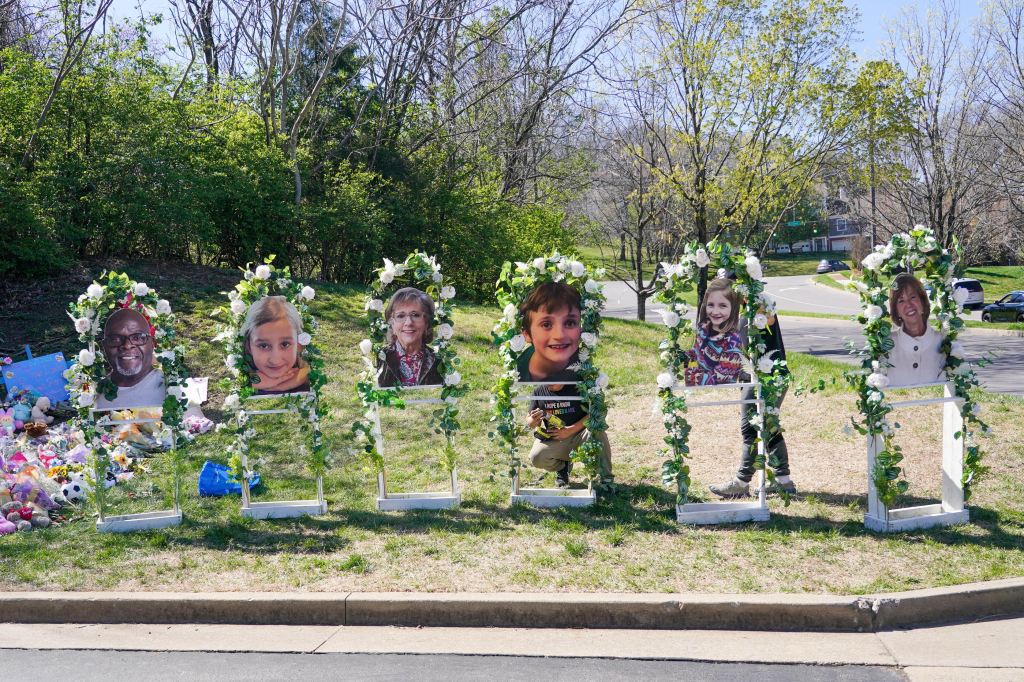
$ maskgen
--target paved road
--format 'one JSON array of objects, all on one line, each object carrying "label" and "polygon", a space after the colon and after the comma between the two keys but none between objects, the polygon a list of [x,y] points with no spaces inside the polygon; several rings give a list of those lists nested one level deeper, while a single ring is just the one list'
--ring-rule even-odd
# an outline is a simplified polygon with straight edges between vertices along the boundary
[{"label": "paved road", "polygon": [[[983,386],[993,392],[1024,395],[1024,338],[1004,335],[985,330],[967,329],[959,336],[971,361],[986,357],[993,359],[993,364],[977,369]],[[855,362],[844,345],[848,339],[859,345],[865,342],[859,325],[853,321],[783,315],[779,317],[787,350],[806,353],[832,360],[849,363]],[[842,314],[849,314],[857,308],[856,297],[851,294],[811,283],[807,276],[768,278],[767,290],[779,298],[779,309]],[[622,282],[610,282],[605,285],[607,299],[606,316],[635,320],[637,308],[635,294]],[[647,305],[648,322],[660,322],[660,305]],[[818,304],[832,307],[824,309],[815,308]]]},{"label": "paved road", "polygon": [[722,663],[574,658],[556,659],[536,657],[378,654],[313,654],[89,651],[39,651],[9,650],[0,652],[0,662],[7,671],[31,671],[31,679],[109,682],[118,679],[144,679],[148,682],[179,680],[220,682],[266,680],[441,680],[445,682],[527,679],[574,682],[581,680],[706,680],[710,682],[758,679],[767,682],[785,682],[790,680],[868,682],[906,680],[896,669],[876,666],[834,666]]}]

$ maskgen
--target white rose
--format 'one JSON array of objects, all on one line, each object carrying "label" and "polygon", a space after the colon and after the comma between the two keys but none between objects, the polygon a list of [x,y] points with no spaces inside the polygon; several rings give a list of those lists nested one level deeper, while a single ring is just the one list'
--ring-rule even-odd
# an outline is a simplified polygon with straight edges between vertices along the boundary
[{"label": "white rose", "polygon": [[85,318],[78,318],[74,320],[74,326],[77,332],[81,333],[85,333],[90,329],[91,323],[89,319]]},{"label": "white rose", "polygon": [[609,378],[604,372],[600,372],[594,384],[599,388],[603,390],[607,388],[609,384]]},{"label": "white rose", "polygon": [[762,313],[757,313],[753,319],[753,325],[758,329],[765,329],[768,324],[768,320],[766,315]]},{"label": "white rose", "polygon": [[890,243],[885,245],[881,252],[882,256],[887,260],[893,256],[895,251],[894,246]]},{"label": "white rose", "polygon": [[240,407],[240,399],[238,394],[230,394],[225,398],[223,406],[226,411],[237,411]]},{"label": "white rose", "polygon": [[867,377],[867,384],[872,388],[879,390],[885,389],[889,384],[888,378],[884,373],[874,372]]},{"label": "white rose", "polygon": [[885,259],[884,255],[882,253],[874,252],[869,254],[862,260],[862,264],[865,269],[875,271],[884,263]]},{"label": "white rose", "polygon": [[709,256],[705,249],[701,248],[696,251],[693,260],[697,267],[703,268],[709,265],[711,261]]},{"label": "white rose", "polygon": [[588,279],[585,283],[584,288],[587,293],[594,294],[598,293],[602,290],[602,285],[596,280],[592,279]]},{"label": "white rose", "polygon": [[580,278],[585,274],[586,270],[585,265],[578,261],[572,261],[569,266],[571,274],[575,277]]},{"label": "white rose", "polygon": [[358,346],[360,351],[362,355],[367,356],[371,356],[373,348],[373,342],[369,339],[363,339]]},{"label": "white rose", "polygon": [[759,259],[755,256],[751,255],[746,257],[744,261],[748,275],[755,280],[761,279],[763,275],[761,265]]},{"label": "white rose", "polygon": [[158,315],[167,315],[172,312],[170,304],[168,300],[164,299],[160,299],[157,303],[156,307],[156,311]]},{"label": "white rose", "polygon": [[149,288],[147,284],[140,282],[135,284],[134,288],[134,292],[135,296],[146,296],[149,292]]},{"label": "white rose", "polygon": [[585,348],[581,348],[578,353],[578,357],[581,362],[585,362],[589,359],[590,355],[589,351]]},{"label": "white rose", "polygon": [[674,311],[665,309],[661,313],[664,323],[667,327],[674,328],[680,323],[680,315]]},{"label": "white rose", "polygon": [[774,362],[770,356],[770,354],[766,354],[761,356],[758,361],[757,368],[760,373],[765,374],[771,374],[774,367]]},{"label": "white rose", "polygon": [[176,359],[176,355],[175,351],[171,350],[166,350],[156,354],[156,357],[160,358],[164,358],[173,363]]},{"label": "white rose", "polygon": [[231,312],[236,315],[240,315],[246,312],[247,306],[243,301],[239,300],[233,300],[230,305]]},{"label": "white rose", "polygon": [[455,386],[461,382],[461,375],[458,371],[454,371],[444,377],[444,384],[448,386]]},{"label": "white rose", "polygon": [[95,394],[86,392],[79,395],[78,404],[82,407],[87,407],[93,405],[95,398]]},{"label": "white rose", "polygon": [[380,299],[369,299],[365,305],[365,309],[369,311],[384,312],[384,302]]},{"label": "white rose", "polygon": [[454,331],[452,326],[448,323],[444,323],[438,326],[437,331],[439,338],[446,340],[452,338]]},{"label": "white rose", "polygon": [[436,283],[440,283],[444,277],[440,271],[434,271],[431,276],[432,281]]},{"label": "white rose", "polygon": [[308,332],[303,332],[297,335],[297,340],[298,344],[304,346],[308,346],[311,342],[311,336]]},{"label": "white rose", "polygon": [[569,268],[569,261],[563,256],[557,261],[556,265],[556,269],[561,272],[566,272]]},{"label": "white rose", "polygon": [[255,270],[255,278],[263,280],[269,280],[271,277],[271,268],[267,265],[259,265]]},{"label": "white rose", "polygon": [[306,300],[313,300],[315,296],[315,291],[312,287],[308,286],[304,286],[301,291],[300,294],[301,297]]},{"label": "white rose", "polygon": [[961,342],[952,342],[950,349],[950,355],[957,358],[965,358],[964,354],[965,350]]},{"label": "white rose", "polygon": [[236,365],[239,357],[233,354],[228,354],[225,359],[225,364],[228,369],[236,369]]},{"label": "white rose", "polygon": [[546,259],[542,257],[534,258],[533,263],[532,262],[533,267],[539,270],[546,270]]},{"label": "white rose", "polygon": [[451,299],[455,297],[456,293],[455,287],[450,285],[446,285],[441,288],[440,293],[440,298],[443,300]]},{"label": "white rose", "polygon": [[774,312],[777,308],[777,301],[772,295],[766,292],[762,292],[759,296],[762,305],[767,312]]},{"label": "white rose", "polygon": [[385,284],[390,284],[394,279],[397,273],[396,265],[389,259],[385,258],[383,259],[385,266],[384,268],[380,273],[379,277],[381,282]]},{"label": "white rose", "polygon": [[959,305],[963,305],[966,301],[969,296],[969,292],[966,288],[960,287],[955,287],[953,294],[953,300]]},{"label": "white rose", "polygon": [[519,334],[512,337],[509,342],[509,346],[512,351],[518,353],[522,352],[526,348],[527,342],[523,334]]},{"label": "white rose", "polygon": [[659,388],[663,389],[667,389],[672,387],[675,382],[674,378],[671,373],[667,372],[663,372],[658,375],[656,380]]},{"label": "white rose", "polygon": [[184,391],[180,385],[172,385],[167,387],[167,394],[173,397],[177,400],[183,399],[184,395]]},{"label": "white rose", "polygon": [[78,355],[78,363],[85,367],[89,367],[93,365],[95,361],[95,354],[87,349],[82,349]]},{"label": "white rose", "polygon": [[92,283],[87,289],[87,293],[88,297],[94,300],[98,300],[101,299],[104,293],[104,287],[96,283]]},{"label": "white rose", "polygon": [[510,303],[505,306],[503,311],[503,315],[506,322],[511,323],[515,322],[518,311],[517,307],[514,304]]},{"label": "white rose", "polygon": [[873,322],[879,319],[883,316],[884,312],[880,306],[873,304],[869,304],[864,310],[865,316],[869,322]]},{"label": "white rose", "polygon": [[581,343],[590,348],[596,347],[598,340],[597,335],[591,332],[583,332],[581,335]]}]

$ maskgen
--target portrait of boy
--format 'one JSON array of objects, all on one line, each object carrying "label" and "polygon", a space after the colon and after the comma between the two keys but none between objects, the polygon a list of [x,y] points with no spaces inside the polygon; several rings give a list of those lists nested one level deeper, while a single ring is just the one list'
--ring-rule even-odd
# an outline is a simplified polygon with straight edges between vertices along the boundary
[{"label": "portrait of boy", "polygon": [[591,433],[586,427],[586,414],[580,401],[578,387],[574,384],[559,382],[578,382],[579,349],[581,336],[581,300],[577,291],[564,283],[549,282],[537,286],[520,305],[523,336],[530,345],[519,358],[517,369],[520,382],[552,382],[535,388],[527,417],[527,426],[534,431],[535,440],[530,453],[531,464],[535,467],[556,473],[556,484],[567,488],[572,467],[571,452],[596,437],[602,446],[600,465],[602,477],[611,477],[610,445],[604,432]]}]

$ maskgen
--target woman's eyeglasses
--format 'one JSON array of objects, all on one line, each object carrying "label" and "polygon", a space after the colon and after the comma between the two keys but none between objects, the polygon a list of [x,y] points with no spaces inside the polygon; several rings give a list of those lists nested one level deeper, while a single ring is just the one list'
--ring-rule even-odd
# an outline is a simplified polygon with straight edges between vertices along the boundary
[{"label": "woman's eyeglasses", "polygon": [[112,334],[104,336],[102,341],[103,345],[113,348],[122,346],[126,343],[132,346],[139,347],[145,345],[151,338],[149,334],[140,332],[127,335]]},{"label": "woman's eyeglasses", "polygon": [[413,322],[418,322],[426,317],[423,313],[415,312],[410,313],[400,313],[393,315],[391,319],[399,323],[403,323],[409,320]]}]

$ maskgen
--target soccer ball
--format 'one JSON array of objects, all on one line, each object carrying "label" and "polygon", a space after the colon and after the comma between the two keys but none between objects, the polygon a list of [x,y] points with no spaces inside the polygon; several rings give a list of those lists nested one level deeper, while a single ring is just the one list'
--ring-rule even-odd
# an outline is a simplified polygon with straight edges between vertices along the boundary
[{"label": "soccer ball", "polygon": [[79,476],[74,476],[72,480],[66,483],[61,486],[61,493],[65,500],[73,504],[76,504],[85,500],[87,495],[88,486],[85,482],[83,477]]}]

